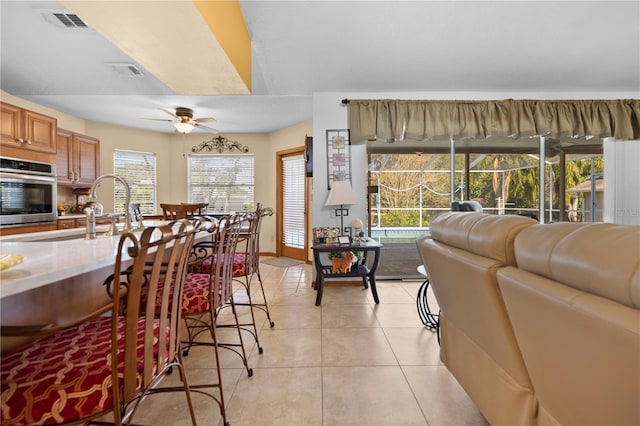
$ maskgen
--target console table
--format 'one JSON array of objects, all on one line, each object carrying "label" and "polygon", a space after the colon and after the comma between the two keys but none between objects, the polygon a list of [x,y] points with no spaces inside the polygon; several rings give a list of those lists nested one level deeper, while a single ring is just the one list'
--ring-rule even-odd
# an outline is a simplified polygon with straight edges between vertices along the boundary
[{"label": "console table", "polygon": [[[362,278],[363,284],[366,289],[370,286],[375,303],[379,303],[375,280],[375,273],[378,266],[381,244],[373,240],[369,240],[364,242],[354,242],[346,244],[330,243],[332,244],[314,244],[311,248],[313,252],[315,268],[316,268],[316,286],[317,294],[315,306],[321,305],[325,279],[329,279],[358,277]],[[340,252],[339,251],[363,252],[364,254],[362,259],[352,266],[350,271],[345,273],[340,272],[336,273],[332,272],[332,264],[321,264],[320,253]],[[373,257],[370,269],[367,263],[369,253],[373,253]]]}]

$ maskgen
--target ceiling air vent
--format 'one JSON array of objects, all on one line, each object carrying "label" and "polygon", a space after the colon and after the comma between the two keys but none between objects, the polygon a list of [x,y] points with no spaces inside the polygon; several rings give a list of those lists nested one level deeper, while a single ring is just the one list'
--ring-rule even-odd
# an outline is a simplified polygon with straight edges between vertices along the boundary
[{"label": "ceiling air vent", "polygon": [[88,28],[87,24],[80,19],[77,15],[69,13],[53,13],[54,17],[58,19],[65,27],[70,28]]},{"label": "ceiling air vent", "polygon": [[77,15],[71,13],[65,9],[39,9],[35,9],[43,18],[46,22],[55,27],[61,29],[89,29],[92,28]]},{"label": "ceiling air vent", "polygon": [[118,76],[123,77],[144,77],[144,75],[140,69],[134,64],[130,63],[107,63],[108,66],[112,67]]}]

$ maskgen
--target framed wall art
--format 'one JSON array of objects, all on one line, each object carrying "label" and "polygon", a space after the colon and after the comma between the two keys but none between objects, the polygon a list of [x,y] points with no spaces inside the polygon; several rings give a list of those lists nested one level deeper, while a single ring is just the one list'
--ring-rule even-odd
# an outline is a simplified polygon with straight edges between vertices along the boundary
[{"label": "framed wall art", "polygon": [[350,144],[350,135],[348,129],[332,129],[326,130],[327,148],[327,171],[328,189],[331,189],[333,180],[351,180],[351,167]]}]

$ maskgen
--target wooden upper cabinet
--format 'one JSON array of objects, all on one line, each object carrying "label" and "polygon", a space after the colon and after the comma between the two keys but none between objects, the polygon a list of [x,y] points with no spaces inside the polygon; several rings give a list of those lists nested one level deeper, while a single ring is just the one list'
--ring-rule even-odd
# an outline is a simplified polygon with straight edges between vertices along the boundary
[{"label": "wooden upper cabinet", "polygon": [[89,136],[71,132],[63,129],[59,129],[57,139],[58,148],[56,164],[57,174],[57,181],[59,185],[82,186],[91,186],[99,175],[99,163],[100,159],[99,148],[99,140]]},{"label": "wooden upper cabinet", "polygon": [[22,113],[22,109],[2,102],[0,105],[0,123],[1,127],[0,140],[3,145],[8,144],[12,144],[21,145],[18,141],[22,134],[22,127],[21,123]]},{"label": "wooden upper cabinet", "polygon": [[0,120],[1,125],[0,144],[6,146],[16,147],[31,151],[53,154],[56,154],[57,128],[57,119],[38,113],[0,102],[1,119]]},{"label": "wooden upper cabinet", "polygon": [[99,149],[99,140],[90,136],[74,134],[77,157],[77,184],[86,185],[92,185],[99,175],[100,156]]},{"label": "wooden upper cabinet", "polygon": [[75,178],[73,160],[73,133],[62,129],[58,129],[57,134],[57,153],[56,162],[57,184],[73,184]]}]

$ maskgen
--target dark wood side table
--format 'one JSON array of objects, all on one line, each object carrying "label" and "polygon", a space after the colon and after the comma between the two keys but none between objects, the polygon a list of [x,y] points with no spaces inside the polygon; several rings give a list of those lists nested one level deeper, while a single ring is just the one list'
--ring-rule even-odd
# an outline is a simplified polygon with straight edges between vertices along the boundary
[{"label": "dark wood side table", "polygon": [[[317,294],[315,306],[321,305],[325,279],[331,279],[357,277],[361,277],[365,288],[370,287],[375,303],[379,303],[375,280],[375,274],[379,261],[380,249],[383,245],[370,239],[365,242],[354,242],[347,244],[340,244],[336,243],[326,244],[315,244],[310,248],[313,250],[314,262],[316,270],[316,286]],[[330,253],[328,252],[341,251],[364,252],[364,257],[351,267],[351,271],[346,273],[333,273],[331,270],[331,264],[322,264],[320,258],[320,253]],[[370,269],[367,263],[369,253],[373,253],[373,257]]]}]

